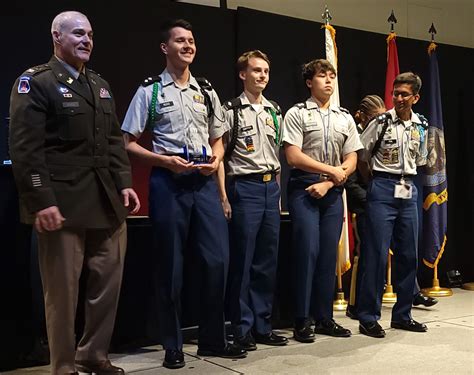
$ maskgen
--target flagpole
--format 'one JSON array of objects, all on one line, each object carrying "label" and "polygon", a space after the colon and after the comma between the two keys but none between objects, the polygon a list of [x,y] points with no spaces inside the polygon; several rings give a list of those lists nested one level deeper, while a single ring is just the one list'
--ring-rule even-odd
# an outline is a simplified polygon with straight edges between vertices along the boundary
[{"label": "flagpole", "polygon": [[[333,303],[333,310],[338,311],[344,311],[347,307],[347,302],[345,299],[342,283],[342,275],[350,266],[350,258],[345,256],[341,257],[341,254],[345,253],[345,250],[348,246],[347,225],[347,206],[345,192],[343,192],[344,220],[339,243],[337,250],[336,268],[337,282],[336,298]],[[335,29],[329,24],[332,19],[332,17],[326,4],[322,19],[324,20],[325,36],[325,41],[326,59],[333,65],[336,70],[336,74],[338,72],[337,55],[337,49],[335,41]],[[339,91],[337,77],[334,91],[331,97],[331,105],[335,105],[339,106]],[[343,271],[341,264],[342,260],[347,261],[349,265],[345,264]],[[329,38],[327,34],[331,34]]]},{"label": "flagpole", "polygon": [[[387,39],[387,66],[386,83],[384,100],[387,110],[392,108],[391,102],[393,81],[395,77],[399,73],[398,62],[398,53],[395,53],[396,57],[396,64],[389,70],[390,65],[393,61],[394,56],[390,56],[390,50],[394,54],[394,50],[390,48],[391,43],[395,43],[395,39],[396,35],[394,29],[394,24],[398,22],[392,9],[391,14],[387,20],[390,24],[390,33]],[[393,286],[391,282],[392,262],[392,252],[388,248],[387,267],[387,273],[385,290],[382,298],[382,302],[391,304],[397,302],[397,296],[393,290]]]}]

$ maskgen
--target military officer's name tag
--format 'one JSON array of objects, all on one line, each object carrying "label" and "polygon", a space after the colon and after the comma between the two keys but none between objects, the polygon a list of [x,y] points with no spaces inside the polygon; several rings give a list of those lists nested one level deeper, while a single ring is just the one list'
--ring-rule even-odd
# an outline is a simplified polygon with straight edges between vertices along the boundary
[{"label": "military officer's name tag", "polygon": [[402,182],[400,182],[395,185],[394,196],[395,198],[404,199],[411,199],[412,197],[412,185]]},{"label": "military officer's name tag", "polygon": [[161,109],[170,107],[174,106],[174,102],[173,101],[169,101],[167,102],[159,103],[159,108]]},{"label": "military officer's name tag", "polygon": [[74,108],[79,107],[79,102],[63,102],[62,105],[63,108]]}]

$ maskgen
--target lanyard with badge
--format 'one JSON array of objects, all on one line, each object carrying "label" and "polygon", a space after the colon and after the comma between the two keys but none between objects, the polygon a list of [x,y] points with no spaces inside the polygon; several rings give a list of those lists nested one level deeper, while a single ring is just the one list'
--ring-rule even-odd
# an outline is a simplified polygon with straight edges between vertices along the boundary
[{"label": "lanyard with badge", "polygon": [[[400,181],[396,183],[394,191],[394,198],[405,199],[411,199],[413,192],[413,186],[405,180],[404,176],[405,160],[405,155],[404,151],[405,147],[404,140],[404,136],[407,129],[404,124],[404,128],[400,142],[398,130],[398,125],[396,128],[397,140],[400,144],[400,148],[401,160],[400,159],[401,167],[401,176]],[[410,131],[411,125],[408,128]]]}]

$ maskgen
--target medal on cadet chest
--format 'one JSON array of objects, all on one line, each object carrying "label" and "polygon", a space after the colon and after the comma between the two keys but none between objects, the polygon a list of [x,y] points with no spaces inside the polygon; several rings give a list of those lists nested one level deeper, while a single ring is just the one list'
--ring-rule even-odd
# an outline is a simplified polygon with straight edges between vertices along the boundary
[{"label": "medal on cadet chest", "polygon": [[254,139],[250,136],[246,136],[244,139],[246,146],[246,148],[247,152],[252,153],[250,152],[255,152],[255,148],[253,140]]},{"label": "medal on cadet chest", "polygon": [[397,146],[396,148],[383,150],[382,157],[382,163],[386,165],[391,164],[395,164],[399,163],[399,149]]},{"label": "medal on cadet chest", "polygon": [[400,180],[395,186],[394,192],[394,196],[395,198],[404,199],[411,199],[412,197],[412,185],[406,182],[403,176],[402,176]]}]

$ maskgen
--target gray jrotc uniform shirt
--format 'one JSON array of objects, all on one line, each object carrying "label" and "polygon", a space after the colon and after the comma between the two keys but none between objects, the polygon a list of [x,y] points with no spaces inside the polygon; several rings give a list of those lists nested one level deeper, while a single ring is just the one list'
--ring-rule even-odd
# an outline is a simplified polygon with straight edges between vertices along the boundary
[{"label": "gray jrotc uniform shirt", "polygon": [[[257,112],[251,104],[245,94],[243,93],[239,96],[242,106],[238,111],[239,120],[238,125],[238,130],[235,147],[231,155],[226,160],[228,175],[244,175],[254,173],[280,172],[279,153],[281,134],[282,117],[270,102],[263,97],[262,104]],[[234,127],[234,113],[233,109],[228,109],[226,113],[226,119],[228,126]],[[225,141],[228,145],[233,132],[231,129],[224,137]],[[275,114],[276,123],[272,115],[271,111]]]},{"label": "gray jrotc uniform shirt", "polygon": [[340,166],[343,161],[343,157],[362,148],[354,120],[347,110],[332,105],[325,111],[320,109],[315,101],[311,98],[304,103],[298,104],[289,109],[284,118],[283,133],[282,141],[294,145],[300,148],[302,152],[317,161],[333,166]]},{"label": "gray jrotc uniform shirt", "polygon": [[417,166],[426,165],[427,151],[426,132],[422,125],[422,121],[417,114],[412,112],[411,119],[405,122],[398,118],[395,109],[392,109],[387,112],[388,116],[388,126],[379,148],[373,158],[371,156],[372,150],[383,129],[383,121],[379,120],[379,116],[369,123],[365,130],[361,135],[361,139],[364,149],[359,152],[359,156],[361,160],[369,162],[373,171],[387,172],[394,174],[415,175],[417,172]]},{"label": "gray jrotc uniform shirt", "polygon": [[208,140],[220,138],[228,129],[218,96],[214,90],[208,91],[215,114],[209,119],[204,96],[196,79],[191,75],[185,87],[178,87],[166,69],[160,74],[161,80],[158,84],[158,91],[153,124],[150,124],[150,107],[152,103],[153,84],[139,87],[129,106],[121,129],[139,139],[146,127],[151,129],[153,133],[153,152],[160,154],[182,154],[185,146],[190,154],[202,155],[202,147],[205,146],[208,157],[212,155],[212,150]]}]

